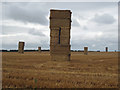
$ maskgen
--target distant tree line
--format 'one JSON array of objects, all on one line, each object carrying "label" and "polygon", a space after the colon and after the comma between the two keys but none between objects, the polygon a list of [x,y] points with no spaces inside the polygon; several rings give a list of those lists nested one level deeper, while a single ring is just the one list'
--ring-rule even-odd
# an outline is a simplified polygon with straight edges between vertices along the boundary
[{"label": "distant tree line", "polygon": [[[18,52],[18,50],[0,50],[0,52]],[[36,51],[37,52],[39,50],[24,50],[24,52],[35,52]],[[71,52],[84,52],[84,50],[71,50]],[[100,50],[96,50],[98,51],[88,51],[91,52],[100,52]],[[49,50],[40,50],[43,51],[51,51]],[[115,52],[117,52],[116,49]]]},{"label": "distant tree line", "polygon": [[[18,50],[0,50],[0,52],[18,52]],[[39,50],[24,50],[24,52],[34,52]],[[50,51],[48,50],[40,50],[43,51]]]},{"label": "distant tree line", "polygon": [[[73,52],[84,52],[84,50],[70,50]],[[95,51],[88,51],[91,52],[97,52]],[[101,51],[96,51],[99,52]]]}]

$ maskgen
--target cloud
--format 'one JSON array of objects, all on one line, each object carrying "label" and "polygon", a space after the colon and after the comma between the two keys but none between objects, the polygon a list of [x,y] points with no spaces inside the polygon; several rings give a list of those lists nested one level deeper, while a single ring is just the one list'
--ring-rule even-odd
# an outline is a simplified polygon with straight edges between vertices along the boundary
[{"label": "cloud", "polygon": [[27,33],[29,30],[29,28],[22,27],[14,26],[7,26],[3,25],[2,28],[2,35],[8,35],[13,34],[17,34],[20,33],[18,34],[23,33]]},{"label": "cloud", "polygon": [[31,23],[35,23],[43,25],[47,25],[48,23],[48,21],[46,17],[48,13],[47,13],[39,8],[40,7],[36,7],[39,5],[35,5],[38,3],[31,5],[27,4],[29,5],[27,5],[23,3],[24,4],[20,3],[21,4],[15,3],[10,4],[12,3],[7,3],[3,5],[3,16],[5,16],[4,20],[5,19],[12,19],[24,22],[25,23],[29,23],[27,22]]},{"label": "cloud", "polygon": [[76,12],[81,11],[79,12],[84,11],[90,11],[88,10],[92,11],[91,10],[95,11],[101,9],[114,7],[119,3],[115,2],[55,2],[53,3],[48,3],[47,2],[46,7],[51,8],[49,7],[60,9],[69,9],[73,11],[78,11]]},{"label": "cloud", "polygon": [[95,47],[97,45],[93,44],[92,47]]},{"label": "cloud", "polygon": [[38,36],[43,37],[46,35],[44,34],[39,30],[37,30],[33,28],[34,29],[30,29],[28,33],[34,35]]},{"label": "cloud", "polygon": [[115,20],[113,16],[108,14],[104,14],[100,15],[96,14],[94,18],[92,20],[96,22],[96,23],[103,24],[112,24],[116,21]]},{"label": "cloud", "polygon": [[0,36],[0,39],[2,36],[2,48],[5,49],[5,48],[8,49],[17,49],[18,45],[18,42],[22,40],[23,41],[25,42],[25,49],[29,49],[27,48],[31,49],[35,49],[39,46],[41,46],[43,48],[49,48],[49,38],[46,36],[38,36],[40,37],[33,35],[32,35],[28,33],[19,33],[21,34],[16,34],[4,35]]},{"label": "cloud", "polygon": [[83,28],[84,30],[88,30],[87,26],[84,26]]},{"label": "cloud", "polygon": [[118,30],[113,28],[109,33],[109,29],[108,31],[104,31],[107,29],[105,27],[104,30],[98,29],[96,30],[97,27],[93,28],[90,30],[82,30],[80,26],[79,30],[78,28],[72,28],[73,30],[72,31],[71,38],[72,36],[71,41],[71,49],[74,49],[72,50],[78,49],[83,50],[85,46],[88,46],[89,48],[89,50],[96,50],[94,51],[99,50],[104,50],[104,47],[107,46],[108,46],[110,50],[114,50],[116,49],[117,51],[118,43],[118,35],[117,37],[118,33],[115,31]]},{"label": "cloud", "polygon": [[85,3],[79,2],[81,3],[75,2],[77,3],[72,2],[72,3],[69,2],[65,3],[65,2],[57,3],[51,2],[53,3],[35,3],[31,2],[33,3],[5,3],[3,6],[3,16],[5,24],[6,25],[3,29],[2,38],[3,43],[2,44],[4,49],[16,49],[18,44],[19,40],[24,40],[26,44],[25,48],[28,49],[37,49],[38,46],[42,46],[40,47],[49,49],[50,38],[50,33],[49,24],[48,26],[49,21],[50,9],[67,9],[71,10],[72,14],[71,39],[71,48],[74,49],[83,49],[83,47],[88,46],[90,51],[91,50],[104,50],[104,47],[107,46],[112,50],[116,49],[118,45],[117,41],[118,35],[117,37],[118,32],[116,27],[118,26],[117,23],[117,3],[104,3],[106,2],[100,3]]},{"label": "cloud", "polygon": [[79,22],[77,21],[78,20],[73,18],[73,21],[71,22],[72,24],[72,26],[80,26]]},{"label": "cloud", "polygon": [[76,50],[80,49],[78,50],[83,50],[85,46],[87,46],[89,50],[96,50],[94,51],[100,50],[104,51],[106,46],[110,47],[109,48],[109,50],[115,50],[116,48],[116,51],[118,47],[118,43],[116,38],[114,37],[109,38],[111,37],[98,37],[97,40],[95,39],[90,38],[92,39],[86,39],[84,40],[80,38],[73,37],[71,41],[71,49],[73,50],[78,49]]}]

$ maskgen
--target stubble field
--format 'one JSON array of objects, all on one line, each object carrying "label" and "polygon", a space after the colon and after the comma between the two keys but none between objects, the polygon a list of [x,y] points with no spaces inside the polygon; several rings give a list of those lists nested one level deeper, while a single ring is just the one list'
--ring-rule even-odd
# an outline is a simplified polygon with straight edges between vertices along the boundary
[{"label": "stubble field", "polygon": [[25,52],[24,54],[20,54],[16,52],[3,52],[2,55],[2,87],[5,88],[117,88],[118,86],[118,53],[116,52],[107,52],[109,53],[101,52],[89,52],[89,54],[88,55],[84,55],[83,52],[71,52],[71,61],[51,61],[49,52],[44,52],[40,53],[36,52]]}]

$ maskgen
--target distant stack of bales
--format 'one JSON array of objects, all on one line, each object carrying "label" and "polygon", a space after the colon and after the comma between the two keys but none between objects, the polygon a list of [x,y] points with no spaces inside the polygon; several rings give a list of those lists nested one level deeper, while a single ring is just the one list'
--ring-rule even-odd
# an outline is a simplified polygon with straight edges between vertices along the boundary
[{"label": "distant stack of bales", "polygon": [[106,52],[108,52],[108,47],[105,47]]},{"label": "distant stack of bales", "polygon": [[41,47],[38,47],[38,52],[42,53],[41,52]]},{"label": "distant stack of bales", "polygon": [[88,47],[84,47],[84,55],[88,55]]},{"label": "distant stack of bales", "polygon": [[25,43],[23,42],[19,42],[18,49],[18,53],[24,53],[24,49]]}]

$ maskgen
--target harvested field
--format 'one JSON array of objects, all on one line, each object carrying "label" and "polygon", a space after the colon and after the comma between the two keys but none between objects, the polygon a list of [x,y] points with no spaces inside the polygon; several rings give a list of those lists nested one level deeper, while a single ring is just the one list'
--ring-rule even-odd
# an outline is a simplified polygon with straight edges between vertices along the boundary
[{"label": "harvested field", "polygon": [[34,87],[41,88],[117,88],[118,86],[118,53],[116,52],[106,52],[108,53],[102,52],[89,52],[88,55],[84,55],[84,53],[82,52],[71,52],[71,61],[51,61],[49,52],[40,52],[42,53],[34,52],[26,52],[23,54],[22,54],[15,52],[3,52],[2,55],[2,64],[3,74],[2,79],[3,77],[2,83],[2,87],[5,88],[36,88]]}]

